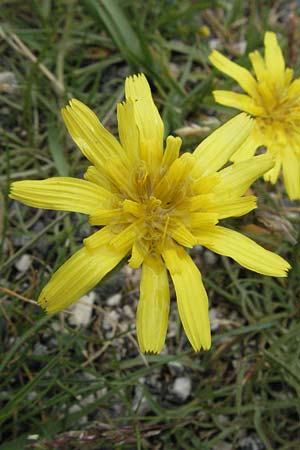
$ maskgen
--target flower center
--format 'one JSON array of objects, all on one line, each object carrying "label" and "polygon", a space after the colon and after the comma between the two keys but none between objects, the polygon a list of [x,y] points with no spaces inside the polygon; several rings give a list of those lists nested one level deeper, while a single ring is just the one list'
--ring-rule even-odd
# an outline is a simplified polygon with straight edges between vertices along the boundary
[{"label": "flower center", "polygon": [[161,200],[158,199],[150,195],[148,202],[144,204],[144,218],[142,226],[142,238],[148,241],[154,241],[163,240],[164,236],[166,232],[169,220],[169,215],[167,210],[161,208]]},{"label": "flower center", "polygon": [[265,111],[265,115],[257,117],[257,122],[261,131],[264,133],[268,133],[276,139],[279,140],[282,133],[290,137],[296,134],[300,124],[300,113],[299,100],[297,97],[289,95],[288,89],[283,93],[279,93],[275,88],[267,92],[260,93],[261,103]]},{"label": "flower center", "polygon": [[[160,253],[167,243],[171,240],[175,229],[189,218],[189,209],[186,200],[191,193],[191,181],[187,173],[190,168],[191,161],[189,155],[177,160],[174,168],[172,166],[167,172],[164,170],[162,175],[159,167],[158,175],[150,177],[149,173],[143,164],[140,164],[135,171],[134,179],[135,191],[138,201],[129,199],[123,200],[123,214],[122,221],[127,216],[130,223],[134,226],[136,237],[136,241],[144,255],[151,253]],[[176,178],[173,174],[175,168]]]}]

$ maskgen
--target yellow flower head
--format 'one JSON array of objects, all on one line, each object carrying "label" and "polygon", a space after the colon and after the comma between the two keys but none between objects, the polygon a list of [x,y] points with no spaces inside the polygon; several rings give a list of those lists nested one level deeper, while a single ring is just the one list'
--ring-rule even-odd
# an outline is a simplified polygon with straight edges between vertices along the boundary
[{"label": "yellow flower head", "polygon": [[293,70],[285,67],[284,59],[275,34],[271,32],[266,32],[264,37],[265,51],[264,59],[257,50],[249,54],[255,75],[255,77],[246,69],[229,60],[217,51],[213,51],[209,58],[213,65],[236,81],[247,94],[242,94],[228,91],[218,90],[213,92],[216,102],[250,113],[255,119],[255,125],[248,139],[232,157],[231,161],[239,161],[253,156],[257,148],[262,145],[267,147],[267,153],[275,156],[275,166],[264,175],[265,180],[274,184],[277,180],[281,167],[287,192],[291,199],[300,199],[300,78],[293,80]]},{"label": "yellow flower head", "polygon": [[253,121],[242,113],[217,130],[197,147],[193,154],[185,153],[179,157],[181,138],[169,136],[163,146],[164,126],[152,98],[150,89],[144,74],[125,79],[125,102],[118,105],[117,113],[120,143],[102,126],[93,112],[81,102],[73,99],[61,113],[72,138],[92,164],[84,175],[85,180],[66,177],[53,178],[37,181],[19,181],[12,184],[10,197],[31,206],[80,212],[89,215],[89,224],[102,227],[84,241],[84,246],[56,271],[39,296],[38,302],[49,314],[67,307],[92,288],[128,254],[131,268],[142,266],[140,293],[137,314],[137,334],[141,351],[159,352],[164,344],[167,328],[170,299],[167,269],[174,284],[180,317],[187,336],[194,349],[209,349],[211,344],[207,297],[199,271],[184,247],[190,248],[199,243],[220,254],[230,256],[244,266],[259,273],[283,277],[290,265],[279,256],[264,249],[248,238],[234,231],[217,225],[219,219],[245,214],[256,207],[256,197],[243,195],[252,182],[273,166],[273,158],[264,154],[220,170],[249,134]]}]

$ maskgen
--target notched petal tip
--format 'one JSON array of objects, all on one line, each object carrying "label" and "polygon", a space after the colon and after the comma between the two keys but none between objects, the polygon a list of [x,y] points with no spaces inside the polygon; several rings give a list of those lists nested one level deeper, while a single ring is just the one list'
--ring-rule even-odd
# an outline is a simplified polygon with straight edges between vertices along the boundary
[{"label": "notched petal tip", "polygon": [[70,98],[72,99],[69,99],[65,106],[61,108],[61,114],[62,114],[69,109],[75,106],[77,105],[75,104],[81,105],[79,104],[83,104],[83,103],[75,98]]},{"label": "notched petal tip", "polygon": [[16,188],[17,190],[16,186],[18,182],[12,182],[9,187],[9,192],[8,197],[13,200],[17,198],[15,196],[16,194]]},{"label": "notched petal tip", "polygon": [[140,93],[142,92],[147,96],[151,96],[151,92],[149,84],[146,77],[143,73],[139,73],[130,76],[126,78],[125,83],[125,95],[126,101],[130,99],[131,99],[135,101],[140,97]]},{"label": "notched petal tip", "polygon": [[144,73],[140,72],[139,73],[131,75],[127,77],[126,76],[126,80],[129,80],[134,82],[138,81],[142,79],[147,81],[146,76],[145,77]]},{"label": "notched petal tip", "polygon": [[152,349],[154,348],[144,348],[143,351],[140,345],[140,350],[141,348],[142,353],[147,354],[151,354],[149,355],[153,354],[156,355],[160,353],[162,350],[163,346],[160,348]]},{"label": "notched petal tip", "polygon": [[42,294],[43,291],[42,291],[37,301],[37,303],[43,310],[46,314],[51,314],[48,310],[49,307],[47,298],[43,295]]},{"label": "notched petal tip", "polygon": [[293,267],[283,258],[279,257],[281,259],[282,265],[282,275],[277,275],[278,277],[282,277],[284,278],[288,276],[288,274],[289,270]]}]

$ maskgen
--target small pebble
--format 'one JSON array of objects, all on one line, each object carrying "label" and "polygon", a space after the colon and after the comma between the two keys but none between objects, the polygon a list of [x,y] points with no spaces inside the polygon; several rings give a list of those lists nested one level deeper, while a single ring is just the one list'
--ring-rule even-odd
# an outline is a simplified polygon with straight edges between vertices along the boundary
[{"label": "small pebble", "polygon": [[209,310],[210,326],[212,331],[214,331],[218,329],[219,327],[219,317],[218,310],[215,308],[210,308]]},{"label": "small pebble", "polygon": [[240,54],[243,55],[245,54],[247,46],[247,42],[245,41],[241,41],[237,43],[236,42],[235,47]]},{"label": "small pebble", "polygon": [[32,391],[30,392],[29,392],[27,396],[27,400],[30,402],[34,400],[37,396],[37,392],[33,391]]},{"label": "small pebble", "polygon": [[71,313],[68,318],[68,322],[72,325],[80,326],[84,326],[84,327],[88,326],[91,320],[93,308],[93,304],[96,298],[96,294],[92,291],[90,293],[80,298],[78,302],[71,307]]},{"label": "small pebble", "polygon": [[103,319],[103,328],[106,330],[110,330],[113,326],[118,320],[120,316],[115,310],[111,310],[113,311],[107,311]]},{"label": "small pebble", "polygon": [[151,409],[148,402],[146,397],[144,396],[143,387],[139,385],[138,384],[135,388],[135,394],[133,399],[132,408],[138,415],[142,415],[143,416],[147,414]]},{"label": "small pebble", "polygon": [[15,267],[18,271],[22,273],[26,272],[29,268],[31,264],[32,260],[31,256],[28,254],[23,254],[15,263]]},{"label": "small pebble", "polygon": [[264,445],[258,436],[249,436],[242,438],[239,442],[239,447],[237,447],[241,450],[262,450],[266,447]]},{"label": "small pebble", "polygon": [[126,279],[132,283],[134,285],[139,285],[141,276],[141,270],[140,268],[136,269],[133,269],[131,268],[127,265],[126,264],[122,270],[122,271],[125,275]]},{"label": "small pebble", "polygon": [[79,400],[80,404],[80,405],[85,406],[86,406],[95,402],[95,395],[93,394],[91,394]]},{"label": "small pebble", "polygon": [[220,415],[217,416],[217,420],[221,423],[220,424],[224,425],[229,422],[229,417],[225,415],[220,414]]},{"label": "small pebble", "polygon": [[123,310],[125,315],[130,319],[134,319],[135,315],[130,306],[128,305],[124,305],[124,306]]},{"label": "small pebble", "polygon": [[43,356],[47,354],[48,352],[48,350],[46,346],[38,342],[37,342],[34,347],[33,351],[33,355],[38,356]]},{"label": "small pebble", "polygon": [[[81,411],[82,408],[77,404],[72,404],[68,410],[68,413],[71,414]],[[88,420],[87,416],[84,416],[79,419],[78,423],[82,424],[86,424]]]},{"label": "small pebble", "polygon": [[118,293],[111,296],[106,300],[106,304],[109,306],[117,306],[119,305],[122,298],[122,297],[121,293]]},{"label": "small pebble", "polygon": [[177,376],[183,373],[184,369],[184,367],[180,362],[176,361],[172,361],[168,363],[167,364],[167,365],[169,369],[172,376]]},{"label": "small pebble", "polygon": [[222,47],[222,45],[220,39],[216,38],[212,38],[214,39],[210,39],[208,43],[210,49],[212,50],[216,49],[220,50]]},{"label": "small pebble", "polygon": [[204,260],[206,264],[212,266],[216,264],[218,260],[218,258],[214,253],[209,250],[205,250],[204,255],[203,253]]},{"label": "small pebble", "polygon": [[201,253],[203,252],[204,248],[203,246],[197,244],[197,245],[194,246],[193,249],[194,250],[198,253],[202,254]]},{"label": "small pebble", "polygon": [[103,387],[103,388],[97,391],[96,392],[96,396],[98,399],[103,397],[103,396],[107,394],[107,390],[108,391],[106,387]]},{"label": "small pebble", "polygon": [[40,436],[38,435],[40,434],[31,434],[33,435],[28,435],[27,438],[29,440],[38,440]]},{"label": "small pebble", "polygon": [[191,379],[187,377],[177,377],[173,385],[172,391],[181,401],[185,401],[189,396],[191,391]]},{"label": "small pebble", "polygon": [[9,251],[8,239],[6,238],[5,238],[2,245],[2,250],[4,255],[6,255]]}]

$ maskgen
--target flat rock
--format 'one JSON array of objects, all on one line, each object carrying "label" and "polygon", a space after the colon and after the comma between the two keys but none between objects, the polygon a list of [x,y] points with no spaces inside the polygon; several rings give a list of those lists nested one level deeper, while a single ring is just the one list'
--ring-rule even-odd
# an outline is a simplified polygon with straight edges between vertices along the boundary
[{"label": "flat rock", "polygon": [[88,326],[91,320],[93,305],[96,298],[96,294],[92,291],[90,293],[80,298],[78,302],[71,307],[70,311],[70,315],[68,318],[68,322],[72,325],[81,326],[85,327]]},{"label": "flat rock", "polygon": [[176,397],[182,401],[184,401],[187,399],[191,392],[191,387],[192,387],[191,383],[191,379],[188,377],[179,377],[175,379],[172,390]]}]

